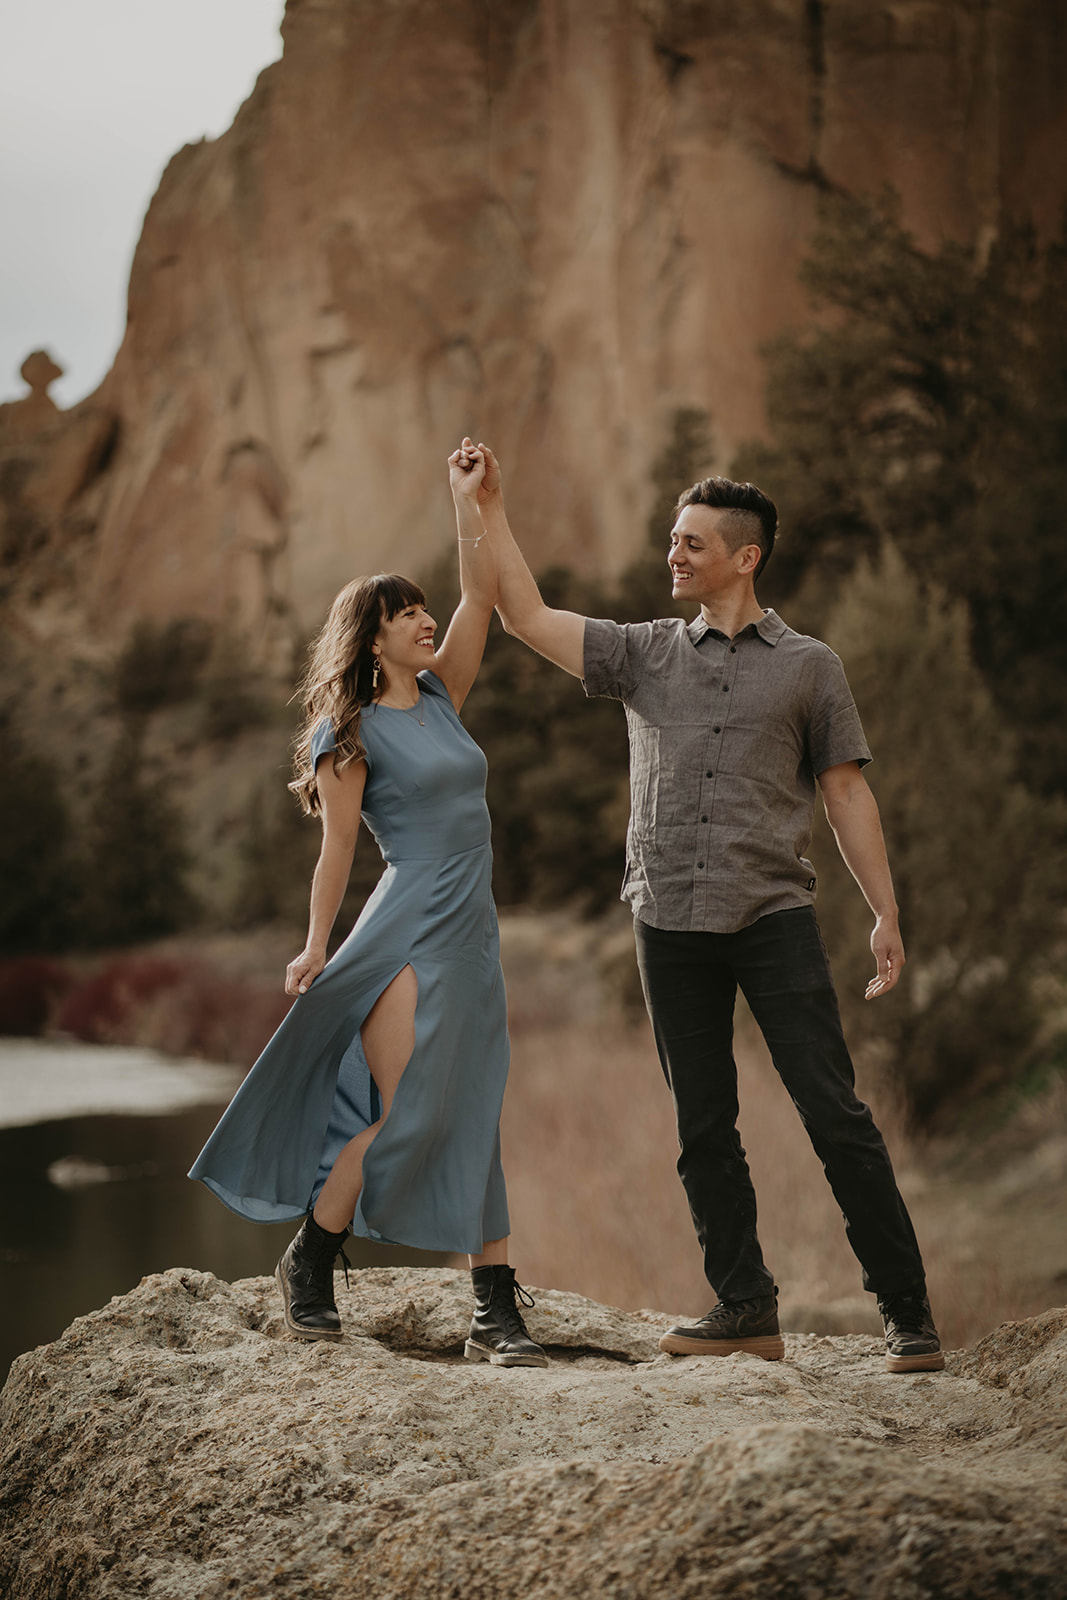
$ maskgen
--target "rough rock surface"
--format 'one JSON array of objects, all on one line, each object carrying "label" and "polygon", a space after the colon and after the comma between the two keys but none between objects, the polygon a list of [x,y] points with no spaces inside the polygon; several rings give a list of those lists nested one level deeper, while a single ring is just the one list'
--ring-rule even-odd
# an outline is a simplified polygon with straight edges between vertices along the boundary
[{"label": "rough rock surface", "polygon": [[209,1600],[226,1595],[445,1600],[445,1596],[558,1600],[573,1596],[893,1597],[1063,1596],[1067,1519],[1067,1310],[1002,1327],[969,1352],[951,1354],[945,1374],[887,1375],[875,1338],[788,1336],[786,1361],[673,1359],[656,1353],[660,1314],[620,1312],[567,1294],[539,1290],[529,1325],[555,1357],[548,1371],[470,1366],[459,1357],[470,1307],[465,1273],[367,1269],[339,1296],[347,1331],[342,1343],[304,1345],[285,1336],[271,1279],[227,1284],[198,1271],[174,1268],[72,1325],[62,1339],[17,1361],[0,1402],[0,1591],[16,1600],[49,1596]]},{"label": "rough rock surface", "polygon": [[989,238],[1008,208],[1054,224],[1067,190],[1066,30],[1057,0],[747,0],[530,0],[487,8],[470,0],[288,0],[282,60],[267,69],[225,136],[181,149],[168,165],[145,221],[130,278],[128,331],[111,373],[94,396],[60,416],[35,392],[0,419],[0,499],[14,556],[33,559],[32,595],[72,583],[102,629],[138,616],[211,616],[263,638],[287,618],[306,630],[354,569],[425,568],[451,521],[441,462],[465,428],[491,437],[503,455],[527,546],[540,565],[562,556],[591,572],[618,566],[643,537],[652,463],[677,405],[702,406],[715,421],[718,462],[762,425],[761,343],[810,315],[796,276],[822,190],[901,192],[904,217],[924,241]]}]

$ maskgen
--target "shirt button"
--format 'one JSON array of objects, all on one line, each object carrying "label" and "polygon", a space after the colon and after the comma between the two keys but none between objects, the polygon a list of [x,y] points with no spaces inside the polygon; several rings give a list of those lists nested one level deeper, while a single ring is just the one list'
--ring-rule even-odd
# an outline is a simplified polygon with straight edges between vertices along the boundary
[{"label": "shirt button", "polygon": [[697,865],[698,870],[703,870],[705,865],[704,861],[699,861]]},{"label": "shirt button", "polygon": [[724,684],[723,687],[723,691],[721,692],[729,692],[729,685]]},{"label": "shirt button", "polygon": [[713,734],[719,734],[721,731],[721,726],[713,726]]},{"label": "shirt button", "polygon": [[702,815],[701,820],[702,823],[708,823],[708,815]]},{"label": "shirt button", "polygon": [[[711,779],[714,775],[713,770],[710,769],[706,771],[706,777]],[[717,728],[715,731],[718,732]]]},{"label": "shirt button", "polygon": [[730,649],[730,653],[736,653],[736,646],[731,646]]}]

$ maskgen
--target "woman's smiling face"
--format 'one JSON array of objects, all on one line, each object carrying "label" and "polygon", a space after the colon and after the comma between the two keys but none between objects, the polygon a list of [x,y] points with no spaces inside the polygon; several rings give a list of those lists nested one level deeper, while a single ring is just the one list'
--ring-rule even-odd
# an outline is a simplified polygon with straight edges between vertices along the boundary
[{"label": "woman's smiling face", "polygon": [[383,618],[374,646],[386,675],[394,678],[432,666],[435,658],[433,642],[437,624],[424,605],[414,603],[403,608],[391,619]]}]

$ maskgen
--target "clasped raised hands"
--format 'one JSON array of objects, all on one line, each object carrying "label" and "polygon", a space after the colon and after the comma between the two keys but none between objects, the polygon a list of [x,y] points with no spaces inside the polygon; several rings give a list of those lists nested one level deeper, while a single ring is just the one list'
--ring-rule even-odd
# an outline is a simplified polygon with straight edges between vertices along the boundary
[{"label": "clasped raised hands", "polygon": [[476,445],[466,436],[460,446],[448,458],[450,487],[455,501],[472,500],[482,507],[501,489],[501,475],[499,465],[491,450],[483,442]]}]

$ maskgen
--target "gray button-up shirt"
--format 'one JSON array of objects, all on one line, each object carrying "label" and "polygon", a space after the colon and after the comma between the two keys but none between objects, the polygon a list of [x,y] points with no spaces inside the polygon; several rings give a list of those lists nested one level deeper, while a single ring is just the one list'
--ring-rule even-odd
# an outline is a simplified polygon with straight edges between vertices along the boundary
[{"label": "gray button-up shirt", "polygon": [[639,919],[660,929],[733,932],[771,912],[812,903],[816,876],[807,855],[813,821],[817,774],[846,761],[869,762],[870,755],[840,659],[821,641],[795,633],[771,610],[730,640],[698,618],[688,625],[676,618],[623,626],[609,620],[587,619],[584,637],[584,683],[587,694],[618,698],[625,704],[630,738],[631,815],[622,895]]}]

